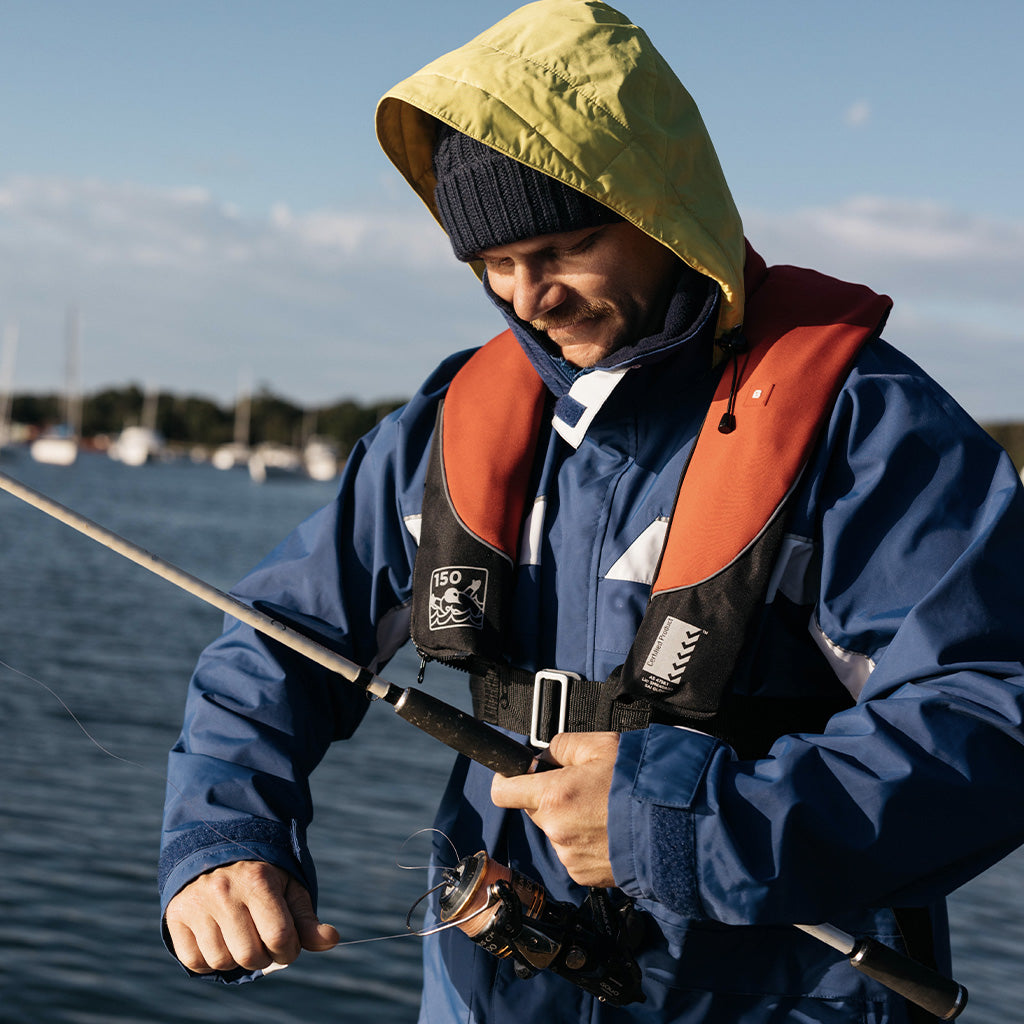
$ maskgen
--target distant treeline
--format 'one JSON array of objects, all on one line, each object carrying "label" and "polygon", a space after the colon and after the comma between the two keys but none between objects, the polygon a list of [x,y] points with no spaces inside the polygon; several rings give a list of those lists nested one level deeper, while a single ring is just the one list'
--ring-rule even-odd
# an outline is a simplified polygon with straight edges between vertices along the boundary
[{"label": "distant treeline", "polygon": [[[383,400],[369,405],[347,400],[307,410],[263,389],[255,394],[250,401],[250,444],[269,441],[296,445],[313,433],[333,440],[346,456],[356,441],[383,417],[404,403],[404,399]],[[235,407],[225,407],[203,397],[160,394],[157,401],[156,427],[170,444],[185,446],[196,445],[214,446],[234,440]],[[82,411],[82,433],[84,437],[115,436],[126,425],[140,424],[146,395],[137,384],[123,388],[103,390],[84,397]],[[39,431],[62,420],[63,400],[59,395],[14,395],[12,410],[13,421]],[[1024,422],[1004,422],[984,425],[991,436],[1006,449],[1018,469],[1024,469]]]},{"label": "distant treeline", "polygon": [[[249,440],[251,444],[266,442],[299,444],[312,433],[335,441],[342,455],[347,455],[356,441],[386,415],[403,404],[404,400],[396,399],[363,404],[348,399],[317,408],[304,408],[262,389],[251,397],[249,412]],[[224,407],[207,398],[160,393],[156,402],[155,426],[169,444],[184,446],[215,446],[234,440],[236,407]],[[102,390],[82,399],[81,432],[83,437],[116,436],[125,426],[141,424],[146,396],[138,385]],[[64,400],[59,394],[45,395],[15,395],[12,404],[12,420],[36,431],[58,423],[64,419]]]}]

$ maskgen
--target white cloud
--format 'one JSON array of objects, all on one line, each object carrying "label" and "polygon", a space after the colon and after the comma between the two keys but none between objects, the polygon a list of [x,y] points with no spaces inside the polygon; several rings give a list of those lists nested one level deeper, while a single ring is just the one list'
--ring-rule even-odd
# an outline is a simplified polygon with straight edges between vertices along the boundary
[{"label": "white cloud", "polygon": [[867,124],[871,120],[872,111],[869,103],[864,100],[858,100],[851,104],[844,113],[844,120],[847,125],[854,128],[858,128]]},{"label": "white cloud", "polygon": [[930,202],[860,197],[829,207],[806,208],[782,213],[748,212],[745,218],[746,233],[769,262],[811,266],[838,277],[860,281],[892,296],[895,304],[885,336],[925,366],[974,416],[984,419],[1024,419],[1024,400],[1016,393],[1024,374],[1024,222],[975,216]]},{"label": "white cloud", "polygon": [[[180,392],[205,392],[230,401],[241,372],[299,401],[314,403],[349,396],[368,398],[409,394],[444,355],[486,339],[503,326],[467,268],[453,261],[443,234],[412,193],[396,195],[384,209],[297,212],[280,203],[263,218],[246,217],[201,189],[158,190],[129,184],[12,178],[0,184],[0,323],[15,319],[22,325],[15,384],[21,391],[59,386],[64,309],[72,301],[81,308],[84,382],[87,388],[136,380]],[[866,284],[892,295],[897,303],[886,336],[926,366],[978,417],[1024,417],[1013,388],[1024,376],[1024,223],[981,217],[922,201],[859,197],[839,204],[781,212],[746,211],[747,235],[769,262],[801,264]]]},{"label": "white cloud", "polygon": [[276,204],[265,221],[243,219],[234,207],[216,202],[204,189],[182,188],[163,190],[90,181],[84,182],[14,178],[0,190],[0,206],[7,216],[0,226],[0,243],[45,247],[66,252],[85,262],[100,261],[130,266],[140,262],[181,268],[191,266],[198,253],[213,261],[226,257],[232,262],[258,263],[277,258],[298,259],[310,265],[327,265],[336,260],[387,261],[422,267],[431,263],[445,251],[443,237],[426,213],[415,221],[389,212],[319,211],[297,216],[284,204]]},{"label": "white cloud", "polygon": [[748,234],[784,262],[804,262],[838,268],[834,273],[861,278],[870,284],[945,301],[958,297],[963,302],[991,302],[1020,309],[1024,302],[1024,292],[1019,285],[1024,276],[1024,222],[971,215],[930,202],[897,200],[875,197],[858,197],[830,207],[813,207],[778,213],[748,212],[745,218]]},{"label": "white cloud", "polygon": [[[452,260],[444,235],[423,208],[295,213],[279,204],[264,218],[248,218],[199,189],[160,190],[127,184],[13,178],[0,185],[0,320],[17,319],[23,327],[15,385],[22,390],[57,387],[62,360],[60,333],[65,305],[75,301],[82,310],[84,383],[87,388],[142,379],[176,391],[204,391],[230,399],[241,367],[280,392],[310,403],[354,395],[368,398],[409,393],[445,353],[469,344],[497,326],[480,301],[471,271]],[[466,319],[451,330],[451,311],[462,303]]]}]

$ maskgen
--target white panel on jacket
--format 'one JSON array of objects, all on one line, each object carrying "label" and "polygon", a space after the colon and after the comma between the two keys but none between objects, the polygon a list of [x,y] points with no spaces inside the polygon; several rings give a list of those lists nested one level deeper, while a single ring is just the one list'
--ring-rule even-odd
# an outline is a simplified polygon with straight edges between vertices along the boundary
[{"label": "white panel on jacket", "polygon": [[822,630],[816,619],[812,617],[808,628],[817,645],[821,649],[839,680],[855,700],[858,698],[875,667],[875,663],[871,657],[847,650],[834,643]]},{"label": "white panel on jacket", "polygon": [[417,514],[404,517],[403,522],[407,529],[418,545],[420,542],[422,522],[422,514]]},{"label": "white panel on jacket", "polygon": [[546,502],[545,496],[539,496],[535,501],[525,521],[520,544],[519,565],[540,565]]},{"label": "white panel on jacket", "polygon": [[669,523],[668,517],[660,517],[651,523],[612,566],[604,578],[652,585],[666,539]]}]

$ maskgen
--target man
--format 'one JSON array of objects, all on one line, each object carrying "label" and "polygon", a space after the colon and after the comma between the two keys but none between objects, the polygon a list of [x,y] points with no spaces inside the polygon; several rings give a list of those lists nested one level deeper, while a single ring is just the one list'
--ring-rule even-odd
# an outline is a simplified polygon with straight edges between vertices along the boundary
[{"label": "man", "polygon": [[[473,263],[510,330],[482,349],[446,360],[405,407],[380,424],[351,455],[337,501],[303,524],[236,592],[319,621],[352,660],[377,668],[412,634],[422,652],[469,668],[477,714],[523,739],[532,732],[560,769],[507,779],[460,758],[437,818],[461,851],[482,849],[578,907],[591,887],[617,887],[640,911],[631,949],[641,969],[643,1000],[616,1007],[549,970],[521,979],[512,961],[487,955],[457,928],[426,939],[422,1021],[907,1022],[912,1008],[791,925],[826,921],[950,967],[943,897],[1024,841],[1022,697],[1024,502],[1010,461],[923,372],[878,337],[890,303],[867,289],[791,268],[768,268],[750,248],[694,103],[640,30],[604,3],[540,0],[394,88],[378,107],[379,140],[446,230],[457,258]],[[188,969],[231,979],[333,944],[338,934],[316,920],[304,833],[311,815],[307,778],[331,740],[351,736],[367,703],[354,689],[235,624],[199,660],[181,739],[172,754],[161,873],[168,941]]]}]

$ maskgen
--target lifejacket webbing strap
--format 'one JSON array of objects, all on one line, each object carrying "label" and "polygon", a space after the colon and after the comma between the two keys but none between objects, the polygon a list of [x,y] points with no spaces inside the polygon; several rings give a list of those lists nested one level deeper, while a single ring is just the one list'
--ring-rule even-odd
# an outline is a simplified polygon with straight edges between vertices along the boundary
[{"label": "lifejacket webbing strap", "polygon": [[[544,671],[534,673],[501,663],[486,665],[477,660],[471,669],[470,685],[474,717],[527,737],[534,731],[545,745],[557,732],[626,731],[645,728],[653,724],[680,725],[680,717],[671,709],[663,709],[640,699],[628,702],[613,698],[615,676],[603,682],[573,677],[567,682],[565,716],[560,715],[561,685],[550,677],[573,674]],[[699,723],[691,722],[684,724],[730,743],[743,760],[764,757],[777,737],[786,732],[820,733],[832,716],[854,703],[847,691],[840,688],[820,697],[805,696],[784,698],[728,694],[718,715]]]},{"label": "lifejacket webbing strap", "polygon": [[[470,676],[470,684],[474,716],[486,722],[527,736],[535,730],[538,738],[545,744],[558,732],[611,731],[621,732],[645,728],[655,720],[668,721],[652,714],[652,706],[645,701],[622,702],[610,699],[611,689],[606,682],[584,679],[570,673],[564,684],[552,679],[563,673],[543,671],[536,673],[501,664],[493,664]],[[564,717],[560,713],[563,684],[565,700]]]}]

